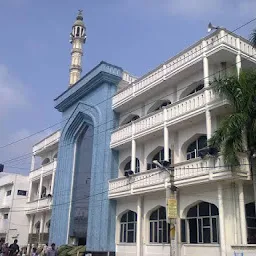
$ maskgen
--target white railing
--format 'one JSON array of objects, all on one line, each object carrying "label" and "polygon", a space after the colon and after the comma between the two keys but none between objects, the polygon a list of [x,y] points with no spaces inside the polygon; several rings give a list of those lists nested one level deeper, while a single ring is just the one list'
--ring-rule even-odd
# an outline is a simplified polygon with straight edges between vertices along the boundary
[{"label": "white railing", "polygon": [[[164,116],[163,109],[158,111],[141,118],[133,122],[121,127],[112,133],[111,140],[111,145],[118,142],[122,142],[126,139],[131,139],[134,125],[134,136],[139,134],[155,127],[163,125],[164,121]],[[205,107],[205,96],[204,91],[198,92],[182,99],[166,107],[167,115],[167,122],[171,121],[171,120],[201,108]],[[216,100],[214,95],[213,90],[209,90],[210,96],[210,100],[212,101]]]},{"label": "white railing", "polygon": [[159,81],[163,80],[167,77],[172,75],[172,73],[176,72],[185,65],[189,64],[197,60],[202,57],[202,53],[213,49],[221,44],[225,44],[237,50],[237,40],[240,40],[240,48],[241,52],[251,56],[256,57],[256,51],[248,41],[237,36],[229,31],[225,30],[218,30],[210,36],[208,36],[179,54],[175,56],[165,63],[146,75],[141,78],[134,81],[129,87],[118,92],[113,98],[112,104],[113,108],[114,108],[126,101],[130,100],[132,96],[135,97],[146,90],[150,88]]},{"label": "white railing", "polygon": [[122,79],[130,84],[130,83],[134,82],[137,78],[134,76],[133,76],[127,72],[125,71],[123,71]]},{"label": "white railing", "polygon": [[40,211],[42,209],[51,207],[52,203],[52,200],[50,198],[46,198],[47,197],[37,200],[32,201],[27,203],[27,211]]},{"label": "white railing", "polygon": [[[240,157],[240,166],[232,169],[225,164],[222,156],[216,158],[210,157],[206,157],[205,159],[197,158],[182,162],[174,165],[174,181],[177,186],[184,185],[190,185],[191,183],[202,182],[202,181],[207,182],[210,180],[231,179],[237,175],[247,180],[250,175],[250,171],[248,163],[248,159],[245,155]],[[149,192],[153,190],[163,190],[166,186],[169,181],[170,177],[168,172],[159,170],[158,168],[145,171],[143,171],[134,175],[130,177],[122,177],[115,179],[109,180],[109,197],[125,196],[130,194],[143,193]]]},{"label": "white railing", "polygon": [[61,133],[62,132],[58,131],[54,133],[44,139],[35,145],[34,145],[33,149],[33,153],[37,153],[38,151],[42,151],[41,150],[46,148],[58,142],[60,137]]},{"label": "white railing", "polygon": [[36,177],[40,178],[40,176],[43,172],[43,174],[49,172],[49,173],[53,171],[55,168],[56,170],[57,165],[57,161],[55,160],[51,162],[38,168],[39,169],[36,169],[30,172],[29,177],[29,179],[35,179]]}]

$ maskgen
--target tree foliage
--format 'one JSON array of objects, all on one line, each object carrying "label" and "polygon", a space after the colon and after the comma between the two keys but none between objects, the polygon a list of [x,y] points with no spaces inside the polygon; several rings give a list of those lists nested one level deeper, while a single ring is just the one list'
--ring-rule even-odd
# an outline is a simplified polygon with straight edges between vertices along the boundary
[{"label": "tree foliage", "polygon": [[221,121],[219,127],[215,132],[209,142],[210,146],[218,148],[223,155],[225,163],[229,165],[239,165],[238,155],[240,152],[244,152],[251,156],[256,152],[256,70],[245,70],[240,72],[239,78],[237,75],[232,75],[222,78],[216,78],[213,83],[214,89],[220,96],[227,99],[230,103],[232,107],[232,112]]}]

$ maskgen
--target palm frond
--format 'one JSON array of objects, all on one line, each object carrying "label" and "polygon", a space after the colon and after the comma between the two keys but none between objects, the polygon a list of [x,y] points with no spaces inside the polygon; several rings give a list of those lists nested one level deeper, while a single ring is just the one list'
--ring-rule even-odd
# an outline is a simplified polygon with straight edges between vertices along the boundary
[{"label": "palm frond", "polygon": [[252,33],[250,34],[250,38],[249,39],[253,46],[254,47],[256,47],[256,29],[253,29]]}]

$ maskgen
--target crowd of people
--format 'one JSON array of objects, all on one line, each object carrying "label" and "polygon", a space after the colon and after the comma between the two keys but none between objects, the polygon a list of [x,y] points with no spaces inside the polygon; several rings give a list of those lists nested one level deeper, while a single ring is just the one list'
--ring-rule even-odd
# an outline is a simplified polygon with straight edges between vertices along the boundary
[{"label": "crowd of people", "polygon": [[[6,243],[4,238],[1,238],[0,241],[0,256],[26,256],[27,254],[27,253],[26,249],[20,250],[17,239],[14,240],[13,244],[9,245],[10,244]],[[48,244],[45,245],[41,253],[38,252],[38,248],[34,247],[32,249],[31,256],[57,256],[57,250],[54,243],[52,243],[51,246],[48,246]]]}]

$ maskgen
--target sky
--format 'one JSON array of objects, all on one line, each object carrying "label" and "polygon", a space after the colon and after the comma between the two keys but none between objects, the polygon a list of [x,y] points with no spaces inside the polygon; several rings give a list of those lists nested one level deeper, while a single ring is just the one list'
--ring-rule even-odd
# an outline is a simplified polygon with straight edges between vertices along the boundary
[{"label": "sky", "polygon": [[[28,174],[32,149],[32,145],[60,127],[57,125],[45,131],[13,145],[4,147],[5,145],[34,133],[61,121],[61,115],[54,107],[54,99],[68,87],[69,78],[70,50],[69,35],[77,14],[78,9],[82,9],[87,30],[87,40],[84,47],[83,68],[84,75],[102,60],[119,66],[137,76],[141,76],[179,52],[207,35],[207,26],[209,22],[233,30],[250,20],[256,17],[256,0],[124,0],[46,0],[42,1],[28,0],[0,0],[0,29],[1,33],[0,48],[0,161],[6,163],[5,171]],[[252,29],[256,27],[256,21],[235,32],[238,34],[248,38]],[[15,158],[25,155],[19,161]]]}]

